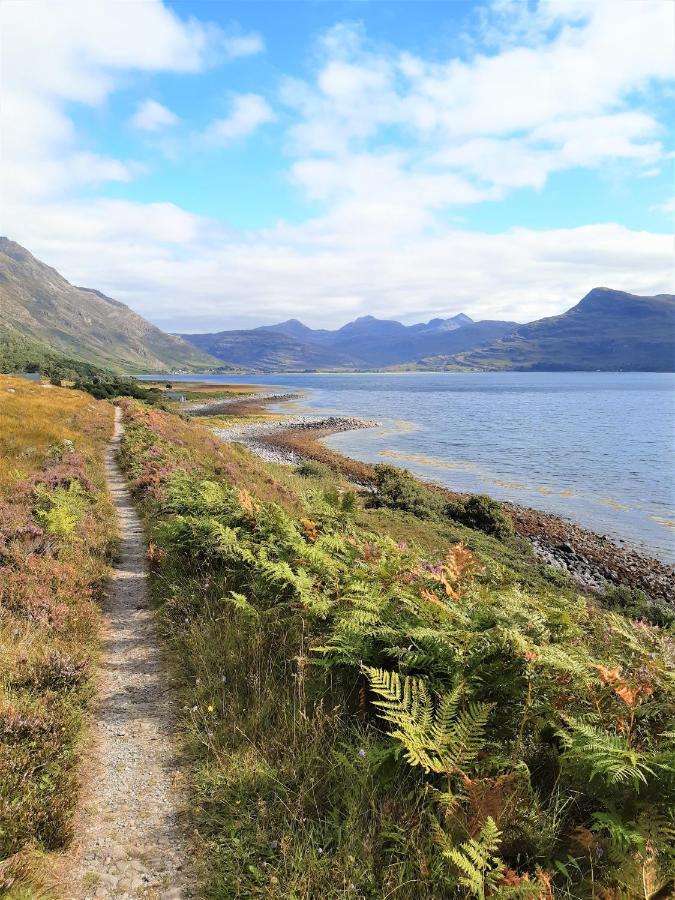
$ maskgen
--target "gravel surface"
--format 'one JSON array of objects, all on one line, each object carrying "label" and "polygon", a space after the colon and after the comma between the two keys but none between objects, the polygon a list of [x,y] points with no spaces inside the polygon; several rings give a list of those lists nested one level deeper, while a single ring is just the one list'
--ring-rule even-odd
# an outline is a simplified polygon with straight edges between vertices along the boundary
[{"label": "gravel surface", "polygon": [[239,407],[284,402],[300,399],[301,395],[292,393],[250,393],[217,400],[212,400],[199,403],[191,402],[181,405],[181,410],[187,414],[195,417],[204,416],[214,416],[228,413]]},{"label": "gravel surface", "polygon": [[[296,431],[329,430],[334,433],[365,428],[375,427],[380,423],[351,417],[339,417],[333,416],[325,417],[305,415],[272,422],[243,424],[223,429],[214,429],[214,433],[223,440],[239,442],[266,461],[288,465],[296,465],[303,460],[300,455],[280,444],[275,446],[267,441],[277,433],[284,432],[292,429]],[[269,439],[263,442],[262,437]]]},{"label": "gravel surface", "polygon": [[84,777],[82,809],[77,827],[78,838],[69,863],[65,896],[71,900],[90,898],[156,898],[160,900],[181,900],[191,895],[185,870],[187,851],[178,820],[180,789],[173,732],[174,712],[167,676],[160,655],[154,616],[148,604],[145,534],[115,457],[121,435],[120,410],[116,408],[115,433],[106,457],[107,480],[119,517],[122,543],[104,607],[106,626],[96,703],[91,728],[91,749]]}]

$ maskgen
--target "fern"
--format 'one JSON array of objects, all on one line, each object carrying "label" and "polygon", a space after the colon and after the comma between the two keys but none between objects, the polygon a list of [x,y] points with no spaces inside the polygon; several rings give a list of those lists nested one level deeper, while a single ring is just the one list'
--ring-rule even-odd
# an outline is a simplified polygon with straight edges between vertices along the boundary
[{"label": "fern", "polygon": [[558,734],[565,748],[562,761],[585,768],[590,767],[590,779],[599,776],[610,784],[619,784],[632,783],[633,787],[638,788],[640,784],[647,784],[647,776],[656,774],[649,764],[647,755],[628,746],[626,738],[603,731],[593,725],[568,716],[564,718],[568,728],[560,730]]},{"label": "fern", "polygon": [[458,883],[467,888],[471,896],[484,900],[486,893],[499,884],[505,868],[503,861],[497,855],[501,838],[501,833],[492,818],[488,817],[476,838],[471,838],[457,847],[451,844],[447,835],[435,821],[434,826],[435,837],[441,848],[443,854],[459,872]]},{"label": "fern", "polygon": [[234,607],[246,620],[256,620],[260,617],[258,611],[243,594],[231,592],[229,596],[223,598],[223,602],[227,603]]},{"label": "fern", "polygon": [[372,690],[383,699],[375,701],[382,718],[397,727],[389,733],[405,747],[405,757],[411,765],[421,766],[427,772],[450,774],[463,771],[465,766],[475,760],[485,743],[484,733],[492,704],[470,702],[465,709],[458,711],[463,686],[458,686],[448,693],[440,695],[435,703],[425,681],[420,677],[404,676],[383,669],[364,666],[363,670],[368,677]]}]

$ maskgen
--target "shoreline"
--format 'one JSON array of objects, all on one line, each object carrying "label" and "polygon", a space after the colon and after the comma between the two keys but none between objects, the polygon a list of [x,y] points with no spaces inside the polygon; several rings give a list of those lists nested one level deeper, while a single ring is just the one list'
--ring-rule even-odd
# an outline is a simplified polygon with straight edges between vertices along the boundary
[{"label": "shoreline", "polygon": [[[512,519],[516,534],[527,540],[540,561],[571,575],[584,590],[598,592],[611,585],[640,589],[652,599],[675,606],[675,568],[630,546],[621,546],[612,538],[598,534],[565,517],[506,501],[499,502]],[[272,422],[248,423],[212,430],[223,440],[241,443],[266,461],[286,465],[297,465],[305,459],[314,459],[334,465],[361,488],[367,488],[371,466],[326,447],[319,442],[331,434],[364,428],[377,427],[380,423],[355,417],[310,415],[294,416],[286,414],[283,418]],[[255,395],[210,405],[211,412],[198,412],[197,415],[216,415],[216,406],[230,412],[265,412],[265,404],[301,398],[297,393],[265,396]],[[432,482],[425,482],[446,494],[449,500],[467,496]]]}]

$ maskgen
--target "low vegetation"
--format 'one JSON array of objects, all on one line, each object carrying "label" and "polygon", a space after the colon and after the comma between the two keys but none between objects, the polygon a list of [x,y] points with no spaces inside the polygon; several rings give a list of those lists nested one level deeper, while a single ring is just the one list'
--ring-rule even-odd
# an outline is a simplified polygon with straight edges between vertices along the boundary
[{"label": "low vegetation", "polygon": [[0,324],[0,373],[39,372],[50,378],[62,380],[80,377],[89,379],[103,371],[100,367],[56,353],[44,343],[4,330]]},{"label": "low vegetation", "polygon": [[634,617],[635,607],[616,599],[603,605],[576,595],[567,580],[538,566],[503,526],[501,511],[478,499],[450,512],[396,470],[379,472],[378,508],[368,508],[334,473],[315,468],[299,474],[260,462],[242,448],[221,445],[203,426],[125,399],[126,430],[121,459],[148,521],[154,594],[181,686],[182,726],[192,763],[190,791],[205,896],[216,898],[548,898],[666,897],[672,892],[674,791],[672,633]]},{"label": "low vegetation", "polygon": [[98,598],[115,534],[113,511],[104,488],[103,450],[112,429],[112,406],[96,402],[84,394],[4,377],[0,379],[0,890],[19,891],[18,883],[31,873],[30,852],[65,847],[71,835],[71,815],[78,794],[74,767],[84,710],[91,693],[92,661],[96,655],[99,627]]},{"label": "low vegetation", "polygon": [[164,396],[163,391],[156,387],[148,387],[131,377],[126,377],[100,374],[89,378],[76,378],[72,386],[77,390],[85,391],[97,399],[112,399],[119,396],[125,396],[142,400],[150,404],[164,403]]}]

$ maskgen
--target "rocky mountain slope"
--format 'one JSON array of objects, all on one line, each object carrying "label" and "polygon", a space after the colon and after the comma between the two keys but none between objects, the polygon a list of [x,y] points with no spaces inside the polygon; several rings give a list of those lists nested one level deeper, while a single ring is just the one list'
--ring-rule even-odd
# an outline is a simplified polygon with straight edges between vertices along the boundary
[{"label": "rocky mountain slope", "polygon": [[165,333],[119,302],[97,291],[72,285],[54,269],[41,262],[23,247],[5,237],[0,237],[0,351],[5,347],[31,347],[53,358],[55,354],[80,360],[117,372],[166,371],[222,366],[222,362],[202,352],[179,337]]}]

